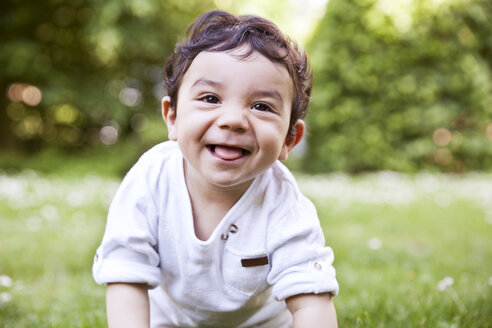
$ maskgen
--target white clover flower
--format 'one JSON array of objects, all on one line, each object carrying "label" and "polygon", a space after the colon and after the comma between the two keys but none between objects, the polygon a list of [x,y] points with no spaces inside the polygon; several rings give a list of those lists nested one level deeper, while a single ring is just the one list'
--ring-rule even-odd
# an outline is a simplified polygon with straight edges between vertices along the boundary
[{"label": "white clover flower", "polygon": [[10,302],[12,299],[12,295],[10,293],[6,292],[2,292],[1,294],[0,292],[0,302],[5,303]]},{"label": "white clover flower", "polygon": [[442,291],[446,290],[449,286],[453,285],[454,281],[454,279],[450,277],[445,277],[445,278],[440,281],[439,280],[438,287],[437,285],[438,290]]},{"label": "white clover flower", "polygon": [[78,207],[82,205],[85,202],[86,196],[83,192],[77,191],[73,191],[69,192],[66,198],[67,201],[70,206],[74,207]]},{"label": "white clover flower", "polygon": [[0,278],[0,286],[5,287],[11,287],[13,282],[11,278],[9,276],[5,275],[1,275]]},{"label": "white clover flower", "polygon": [[372,238],[368,240],[367,244],[368,248],[372,249],[373,250],[377,250],[381,248],[382,246],[382,241],[378,238]]},{"label": "white clover flower", "polygon": [[50,221],[58,220],[59,216],[58,208],[52,205],[46,205],[42,207],[40,211],[42,217],[47,220]]}]

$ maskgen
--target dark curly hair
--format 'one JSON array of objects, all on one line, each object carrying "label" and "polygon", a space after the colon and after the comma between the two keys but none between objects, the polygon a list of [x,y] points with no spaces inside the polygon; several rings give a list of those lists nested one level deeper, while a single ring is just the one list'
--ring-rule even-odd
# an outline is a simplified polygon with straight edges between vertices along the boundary
[{"label": "dark curly hair", "polygon": [[293,82],[294,90],[289,129],[289,133],[296,133],[292,130],[296,121],[305,117],[310,97],[312,85],[312,72],[305,52],[300,50],[296,43],[282,33],[275,24],[268,20],[257,16],[236,16],[221,10],[213,10],[198,17],[186,30],[186,38],[182,43],[178,43],[173,53],[168,59],[163,70],[164,86],[171,99],[171,107],[176,108],[178,92],[184,75],[197,55],[202,51],[220,52],[229,51],[247,45],[248,49],[245,53],[241,54],[241,58],[248,58],[253,52],[258,52],[274,63],[279,63],[286,68]]}]

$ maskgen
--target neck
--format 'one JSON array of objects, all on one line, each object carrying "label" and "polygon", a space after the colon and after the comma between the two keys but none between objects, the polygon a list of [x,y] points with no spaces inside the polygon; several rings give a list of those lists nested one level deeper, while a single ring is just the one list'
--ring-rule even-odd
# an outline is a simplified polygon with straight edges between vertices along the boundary
[{"label": "neck", "polygon": [[186,183],[190,197],[202,200],[212,204],[222,204],[231,207],[237,202],[246,191],[253,181],[253,180],[242,183],[238,185],[224,187],[215,185],[205,180],[195,171],[187,165],[185,164],[184,168],[185,170],[185,177]]},{"label": "neck", "polygon": [[184,167],[186,184],[191,202],[193,214],[195,233],[197,237],[202,240],[207,240],[213,232],[222,219],[227,213],[242,196],[253,181],[253,180],[234,186],[226,187],[218,186],[210,183],[201,178],[195,170],[184,163]]}]

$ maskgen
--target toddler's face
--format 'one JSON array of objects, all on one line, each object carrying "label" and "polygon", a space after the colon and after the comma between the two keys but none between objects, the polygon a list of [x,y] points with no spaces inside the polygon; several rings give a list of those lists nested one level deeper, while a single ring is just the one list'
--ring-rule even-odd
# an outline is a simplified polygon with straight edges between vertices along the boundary
[{"label": "toddler's face", "polygon": [[[179,92],[176,110],[169,108],[169,98],[163,99],[163,113],[169,132],[169,139],[177,141],[186,161],[186,178],[221,187],[248,186],[256,176],[267,170],[277,159],[284,160],[299,138],[287,135],[289,125],[293,95],[293,83],[287,71],[283,66],[275,64],[259,53],[253,53],[248,59],[240,59],[238,49],[233,52],[202,52],[194,60],[183,78]],[[299,121],[297,126],[301,136],[304,127],[303,122]]]}]

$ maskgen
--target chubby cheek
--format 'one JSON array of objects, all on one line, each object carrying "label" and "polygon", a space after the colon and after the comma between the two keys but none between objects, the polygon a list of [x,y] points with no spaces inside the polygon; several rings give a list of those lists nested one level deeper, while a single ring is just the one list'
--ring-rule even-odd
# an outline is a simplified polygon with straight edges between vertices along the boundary
[{"label": "chubby cheek", "polygon": [[[277,130],[269,131],[264,129],[261,137],[262,143],[261,141],[260,147],[266,158],[268,158],[273,162],[278,158],[282,149],[284,142],[284,138],[282,133]],[[273,132],[275,131],[278,133]]]},{"label": "chubby cheek", "polygon": [[181,141],[188,142],[192,140],[198,140],[205,132],[208,125],[208,121],[206,117],[198,112],[199,113],[188,113],[183,111],[182,115],[178,117],[176,124],[176,134],[178,138],[185,139]]}]

